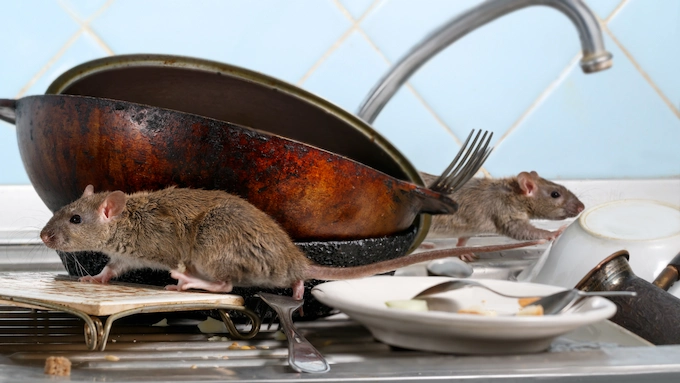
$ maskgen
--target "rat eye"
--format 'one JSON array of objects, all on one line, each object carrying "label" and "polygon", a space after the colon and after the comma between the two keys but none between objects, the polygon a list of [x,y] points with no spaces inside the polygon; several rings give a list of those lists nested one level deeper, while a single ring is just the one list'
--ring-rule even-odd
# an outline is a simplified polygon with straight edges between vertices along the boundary
[{"label": "rat eye", "polygon": [[557,191],[553,191],[551,194],[551,197],[554,198],[558,198],[562,195]]},{"label": "rat eye", "polygon": [[70,218],[69,222],[75,224],[80,224],[82,221],[81,217],[78,215],[74,215]]}]

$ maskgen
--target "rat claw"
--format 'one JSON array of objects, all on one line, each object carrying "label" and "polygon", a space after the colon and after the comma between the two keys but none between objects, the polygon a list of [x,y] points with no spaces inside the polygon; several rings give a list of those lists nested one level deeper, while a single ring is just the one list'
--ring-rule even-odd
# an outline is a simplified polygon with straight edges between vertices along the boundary
[{"label": "rat claw", "polygon": [[564,225],[552,232],[551,233],[547,238],[548,241],[553,241],[559,237],[566,229],[568,225]]},{"label": "rat claw", "polygon": [[93,283],[102,284],[107,283],[100,278],[95,277],[97,276],[82,276],[84,277],[80,277],[79,280],[80,282],[89,283]]},{"label": "rat claw", "polygon": [[475,261],[479,259],[480,258],[473,253],[466,253],[464,254],[459,255],[459,258],[465,262],[471,262]]}]

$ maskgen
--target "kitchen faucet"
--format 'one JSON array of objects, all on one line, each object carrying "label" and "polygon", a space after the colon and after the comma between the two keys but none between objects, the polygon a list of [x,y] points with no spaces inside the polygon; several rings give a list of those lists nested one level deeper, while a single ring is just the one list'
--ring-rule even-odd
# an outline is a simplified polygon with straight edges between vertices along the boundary
[{"label": "kitchen faucet", "polygon": [[396,63],[371,91],[360,107],[357,115],[369,124],[373,122],[382,109],[401,86],[412,74],[437,53],[470,32],[502,16],[517,10],[533,5],[545,5],[559,10],[571,20],[579,32],[583,55],[581,62],[582,70],[586,73],[591,73],[610,68],[612,64],[612,55],[604,49],[604,44],[599,23],[593,12],[580,0],[492,0],[484,2],[452,19],[434,31],[409,51],[409,53]]}]

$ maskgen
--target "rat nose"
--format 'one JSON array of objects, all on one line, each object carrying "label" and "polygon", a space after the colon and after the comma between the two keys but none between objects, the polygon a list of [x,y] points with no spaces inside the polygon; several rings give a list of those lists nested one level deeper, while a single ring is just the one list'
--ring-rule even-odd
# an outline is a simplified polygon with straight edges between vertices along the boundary
[{"label": "rat nose", "polygon": [[51,240],[53,236],[49,233],[45,231],[41,231],[40,236],[41,240],[46,244],[48,244]]}]

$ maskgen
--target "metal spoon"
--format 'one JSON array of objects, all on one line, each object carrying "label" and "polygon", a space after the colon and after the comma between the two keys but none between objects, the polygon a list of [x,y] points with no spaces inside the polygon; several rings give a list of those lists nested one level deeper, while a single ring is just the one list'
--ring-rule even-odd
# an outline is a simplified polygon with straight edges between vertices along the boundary
[{"label": "metal spoon", "polygon": [[329,371],[331,368],[321,353],[298,332],[292,321],[292,313],[304,304],[304,300],[296,300],[291,297],[259,292],[258,296],[271,307],[275,310],[279,318],[282,329],[287,338],[288,346],[288,362],[291,368],[298,372],[317,373],[324,373]]},{"label": "metal spoon", "polygon": [[439,293],[447,291],[459,289],[465,287],[475,286],[484,288],[498,295],[510,298],[534,298],[532,297],[541,298],[536,296],[522,296],[510,295],[502,293],[490,288],[483,284],[474,280],[465,279],[467,280],[454,280],[443,282],[426,289],[415,295],[412,299],[415,299],[429,295],[433,295]]},{"label": "metal spoon", "polygon": [[549,295],[531,303],[531,305],[538,305],[542,306],[544,315],[554,315],[559,314],[567,310],[586,297],[593,296],[637,296],[636,292],[632,291],[596,291],[586,292],[576,289],[571,289]]},{"label": "metal spoon", "polygon": [[589,296],[635,296],[637,293],[630,291],[600,291],[586,292],[576,289],[566,290],[543,297],[531,296],[521,296],[505,294],[490,288],[485,285],[474,280],[455,280],[444,282],[433,286],[422,291],[412,298],[415,299],[443,292],[471,286],[482,287],[498,295],[510,298],[536,298],[537,300],[530,305],[541,305],[544,310],[544,315],[554,315],[565,311],[583,298]]}]

